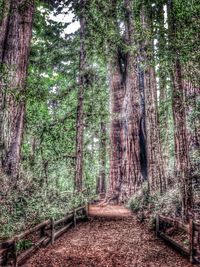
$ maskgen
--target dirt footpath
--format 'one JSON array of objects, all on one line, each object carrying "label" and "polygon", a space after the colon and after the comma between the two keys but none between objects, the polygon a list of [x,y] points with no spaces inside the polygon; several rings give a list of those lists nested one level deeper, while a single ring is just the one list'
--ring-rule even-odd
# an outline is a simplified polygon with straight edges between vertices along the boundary
[{"label": "dirt footpath", "polygon": [[162,241],[154,236],[154,233],[150,232],[145,226],[137,222],[136,218],[128,216],[120,219],[104,218],[90,219],[89,221],[78,224],[76,228],[72,228],[51,246],[39,250],[24,266],[29,267],[158,267],[189,267],[193,266],[187,260],[171,249]]}]

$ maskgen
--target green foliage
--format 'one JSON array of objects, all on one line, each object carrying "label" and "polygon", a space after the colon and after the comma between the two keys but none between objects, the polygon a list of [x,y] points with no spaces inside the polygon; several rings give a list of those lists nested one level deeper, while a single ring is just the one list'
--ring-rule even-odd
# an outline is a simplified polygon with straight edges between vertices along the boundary
[{"label": "green foliage", "polygon": [[[73,188],[74,169],[75,159],[76,125],[77,98],[79,59],[79,35],[76,33],[64,37],[63,32],[65,25],[48,19],[49,10],[43,6],[37,10],[34,26],[29,72],[27,91],[26,129],[23,147],[23,167],[24,171],[34,175],[34,183],[38,183],[51,189],[55,188],[62,191],[68,190]],[[87,60],[89,65],[85,74],[87,82],[87,89],[84,96],[85,127],[85,149],[84,176],[85,186],[90,186],[93,193],[95,189],[95,182],[96,178],[99,173],[98,148],[98,136],[100,121],[108,121],[108,90],[105,65],[101,57],[97,57],[92,50],[94,49],[87,44],[88,56]],[[95,138],[96,140],[95,150],[94,151],[92,143]]]},{"label": "green foliage", "polygon": [[172,187],[174,188],[169,188],[164,194],[160,195],[160,193],[155,193],[154,196],[149,196],[147,186],[144,186],[141,191],[137,192],[129,201],[128,206],[133,212],[141,212],[147,210],[151,211],[151,213],[149,223],[150,228],[154,228],[155,224],[156,213],[162,214],[166,216],[172,216],[172,217],[181,215],[181,202],[179,186],[176,184]]},{"label": "green foliage", "polygon": [[149,221],[148,222],[148,226],[150,230],[155,231],[156,229],[156,218],[155,214],[152,214],[150,217]]},{"label": "green foliage", "polygon": [[162,195],[158,195],[154,203],[154,212],[157,213],[159,213],[158,212],[167,216],[172,216],[172,217],[181,215],[181,201],[179,188],[177,184],[176,184],[164,194]]},{"label": "green foliage", "polygon": [[128,206],[128,208],[135,212],[141,211],[147,207],[150,202],[151,204],[151,197],[149,195],[148,184],[146,183],[142,186],[141,190],[136,193],[133,197],[129,199]]},{"label": "green foliage", "polygon": [[28,249],[32,246],[32,242],[29,240],[21,240],[17,242],[16,248],[18,252]]},{"label": "green foliage", "polygon": [[4,17],[4,10],[5,0],[0,0],[0,26],[1,24],[1,23]]},{"label": "green foliage", "polygon": [[190,242],[189,243],[189,239],[185,239],[183,242],[183,243],[186,247],[189,246]]},{"label": "green foliage", "polygon": [[2,187],[0,193],[0,199],[1,203],[0,210],[0,239],[8,238],[29,228],[47,219],[52,218],[58,219],[63,217],[68,212],[81,205],[85,204],[86,198],[87,200],[87,195],[79,194],[73,194],[71,190],[62,191],[53,187],[54,188],[49,188],[45,186],[41,187],[38,184],[31,181],[29,185],[24,184],[27,182],[27,176],[23,185],[21,180],[21,190],[19,188],[15,189],[12,187],[8,187],[5,179],[9,178],[2,175],[0,180]]}]

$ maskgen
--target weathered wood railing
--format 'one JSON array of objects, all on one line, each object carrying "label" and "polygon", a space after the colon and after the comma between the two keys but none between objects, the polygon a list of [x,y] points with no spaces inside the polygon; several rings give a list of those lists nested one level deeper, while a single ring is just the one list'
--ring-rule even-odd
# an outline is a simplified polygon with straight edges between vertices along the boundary
[{"label": "weathered wood railing", "polygon": [[[70,212],[63,218],[56,221],[55,222],[53,218],[45,221],[26,231],[4,242],[0,243],[0,266],[15,266],[15,267],[19,266],[39,247],[48,245],[49,243],[53,244],[55,240],[59,237],[71,227],[74,225],[75,226],[78,221],[86,219],[88,216],[88,203],[85,206],[77,208]],[[31,245],[31,247],[22,251],[18,251],[17,244],[28,236],[38,233],[38,239],[35,243]]]},{"label": "weathered wood railing", "polygon": [[[200,263],[200,224],[197,223],[192,220],[190,220],[189,224],[185,224],[175,219],[174,219],[159,215],[157,215],[156,220],[156,235],[164,240],[168,243],[175,249],[181,253],[189,258],[191,263]],[[187,234],[188,242],[189,243],[187,248],[182,244],[181,244],[170,237],[166,233],[167,226],[171,226],[175,228],[177,230],[181,230],[185,232]]]}]

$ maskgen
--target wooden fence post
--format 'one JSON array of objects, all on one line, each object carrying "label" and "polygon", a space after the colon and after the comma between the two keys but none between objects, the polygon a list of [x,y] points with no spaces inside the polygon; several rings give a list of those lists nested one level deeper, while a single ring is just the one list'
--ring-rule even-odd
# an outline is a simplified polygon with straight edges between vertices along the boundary
[{"label": "wooden fence post", "polygon": [[194,223],[192,219],[190,219],[189,224],[189,244],[190,258],[190,262],[193,263],[194,263]]},{"label": "wooden fence post", "polygon": [[198,230],[197,235],[197,249],[199,253],[200,250],[200,232]]},{"label": "wooden fence post", "polygon": [[74,211],[74,227],[76,227],[76,208]]},{"label": "wooden fence post", "polygon": [[160,226],[159,216],[157,213],[156,218],[156,236],[158,237],[159,236]]},{"label": "wooden fence post", "polygon": [[45,230],[46,226],[45,226],[41,228],[40,232],[40,236],[41,238],[45,236]]},{"label": "wooden fence post", "polygon": [[13,246],[13,250],[14,256],[13,254],[14,260],[14,267],[18,267],[17,256],[17,242],[15,239]]},{"label": "wooden fence post", "polygon": [[54,225],[54,218],[51,218],[51,243],[53,246],[54,242],[54,234],[55,230]]},{"label": "wooden fence post", "polygon": [[88,218],[89,214],[89,204],[87,200],[86,200],[85,204],[86,214],[86,218]]}]

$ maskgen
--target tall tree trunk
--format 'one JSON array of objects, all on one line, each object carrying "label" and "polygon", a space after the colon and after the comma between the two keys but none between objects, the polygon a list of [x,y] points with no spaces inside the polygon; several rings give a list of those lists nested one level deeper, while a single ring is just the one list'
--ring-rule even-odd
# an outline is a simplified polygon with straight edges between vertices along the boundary
[{"label": "tall tree trunk", "polygon": [[122,112],[124,93],[125,93],[124,89],[124,85],[122,79],[120,64],[120,52],[116,53],[111,60],[109,65],[110,81],[110,93],[111,113],[112,119],[111,117],[110,136],[110,163],[109,186],[109,196],[116,199],[118,201],[121,188],[121,179],[123,179],[122,175],[122,153],[123,149],[122,144],[122,129],[123,125],[122,118]]},{"label": "tall tree trunk", "polygon": [[168,93],[169,89],[165,79],[167,77],[162,76],[160,73],[159,78],[159,113],[158,117],[160,132],[161,146],[162,150],[163,162],[163,168],[166,180],[166,185],[167,187],[170,168],[169,163],[170,165],[170,128],[169,120],[171,117],[171,109],[169,106],[169,98]]},{"label": "tall tree trunk", "polygon": [[145,101],[145,97],[144,78],[144,69],[141,65],[141,63],[144,63],[143,46],[141,42],[140,47],[140,51],[138,55],[138,61],[137,65],[138,71],[139,84],[141,103],[141,112],[142,114],[140,126],[140,147],[141,147],[140,151],[140,155],[141,171],[144,178],[145,179],[147,179],[147,160],[146,141],[146,128]]},{"label": "tall tree trunk", "polygon": [[189,157],[187,132],[186,123],[185,103],[184,99],[183,90],[182,78],[180,61],[177,58],[174,63],[174,69],[172,74],[173,88],[173,106],[174,128],[175,152],[175,174],[179,181],[181,191],[182,203],[182,215],[184,220],[188,220],[189,212],[192,208],[192,187],[191,182],[189,178],[189,174],[190,164]]},{"label": "tall tree trunk", "polygon": [[130,0],[125,0],[124,2],[126,14],[125,15],[126,19],[125,42],[129,49],[129,51],[125,54],[118,50],[110,66],[110,73],[111,109],[112,119],[110,133],[111,131],[111,145],[110,166],[109,187],[110,199],[116,199],[117,201],[124,202],[128,200],[140,186],[144,179],[146,171],[142,168],[146,168],[144,161],[146,155],[145,140],[145,136],[143,124],[143,110],[141,100],[141,96],[140,85],[137,66],[137,57],[136,53],[132,51],[135,42],[133,37],[134,33],[134,26],[132,14],[132,5]]},{"label": "tall tree trunk", "polygon": [[25,93],[28,63],[30,44],[32,33],[33,14],[34,8],[34,3],[25,1],[11,0],[10,11],[6,16],[5,19],[6,20],[3,31],[4,37],[1,41],[1,70],[0,91],[4,100],[1,106],[1,118],[2,122],[1,127],[1,143],[2,147],[1,162],[3,171],[14,177],[18,176],[20,160],[21,147],[24,127],[25,105]]},{"label": "tall tree trunk", "polygon": [[156,78],[154,62],[154,52],[152,35],[151,30],[151,24],[152,24],[149,12],[145,9],[148,7],[142,7],[142,20],[143,30],[148,32],[151,35],[145,34],[146,39],[143,43],[144,47],[144,64],[145,68],[144,73],[144,80],[145,102],[146,135],[147,145],[147,168],[150,193],[152,194],[159,190],[161,194],[165,188],[165,181],[164,176],[163,161],[161,147],[160,133],[158,121],[158,114],[157,93]]},{"label": "tall tree trunk", "polygon": [[3,87],[5,87],[3,79],[4,74],[5,70],[4,71],[5,68],[3,64],[2,63],[5,46],[6,42],[5,41],[8,29],[8,26],[10,14],[11,0],[9,1],[4,0],[2,4],[2,9],[0,12],[0,167],[2,167],[3,156],[4,142],[2,134],[3,128],[4,109],[5,107],[5,92],[4,94],[5,88]]},{"label": "tall tree trunk", "polygon": [[132,50],[136,43],[134,39],[134,34],[135,34],[133,13],[132,2],[129,0],[125,0],[124,2],[126,18],[126,42],[129,48],[126,57],[126,74],[125,87],[126,93],[124,98],[123,107],[123,140],[124,144],[123,155],[123,179],[121,183],[121,193],[120,198],[122,201],[127,199],[134,194],[137,189],[139,188],[145,177],[144,176],[146,172],[142,169],[146,167],[142,163],[142,156],[140,155],[146,154],[145,135],[143,125],[143,110],[141,98],[140,85],[137,66],[137,53]]},{"label": "tall tree trunk", "polygon": [[[186,122],[186,111],[184,95],[182,71],[181,64],[179,54],[176,48],[171,51],[172,55],[172,70],[173,96],[173,103],[172,103],[174,123],[174,129],[175,151],[175,174],[179,182],[181,194],[182,202],[182,217],[186,222],[189,218],[189,213],[191,212],[192,208],[193,201],[192,196],[192,186],[191,182],[189,178],[189,171],[190,167],[189,154],[187,133]],[[168,11],[169,33],[169,39],[172,46],[176,40],[177,28],[174,8],[171,0],[168,0]]]},{"label": "tall tree trunk", "polygon": [[80,53],[79,74],[79,79],[78,100],[77,112],[76,133],[76,163],[75,178],[75,182],[74,184],[75,190],[80,191],[82,190],[83,170],[83,157],[84,135],[84,99],[85,79],[86,61],[85,40],[86,23],[85,12],[86,0],[81,0],[80,5]]},{"label": "tall tree trunk", "polygon": [[100,171],[99,176],[97,180],[97,188],[96,190],[97,194],[101,193],[105,193],[106,191],[106,125],[102,120],[100,130],[100,146],[99,150],[100,156],[99,154],[100,167]]},{"label": "tall tree trunk", "polygon": [[[110,99],[110,111],[111,115],[110,132],[110,145],[109,160],[110,164],[109,175],[109,186],[106,197],[106,201],[112,200],[118,203],[121,189],[120,185],[122,177],[122,152],[123,148],[122,131],[123,123],[122,119],[122,115],[123,101],[125,92],[124,85],[124,70],[123,66],[124,60],[123,54],[120,48],[112,41],[114,40],[109,40],[108,45],[108,49],[113,48],[109,51],[111,55],[108,63],[109,75]],[[119,36],[119,31],[117,19],[117,0],[112,0],[112,3],[110,13],[112,17],[110,18],[113,23],[115,33]]]},{"label": "tall tree trunk", "polygon": [[5,47],[5,41],[7,33],[9,20],[9,16],[11,3],[11,0],[4,0],[2,4],[2,10],[0,12],[0,63],[1,63],[3,59],[3,55]]},{"label": "tall tree trunk", "polygon": [[157,13],[158,35],[158,54],[159,68],[158,72],[159,82],[159,108],[158,106],[159,114],[158,119],[159,121],[161,141],[162,148],[163,162],[163,167],[166,179],[166,184],[168,184],[169,171],[170,155],[170,129],[169,120],[173,118],[171,118],[172,114],[170,102],[171,98],[171,88],[168,81],[170,80],[169,68],[169,64],[166,58],[167,42],[166,33],[166,29],[164,13],[164,7],[162,3],[158,7]]},{"label": "tall tree trunk", "polygon": [[[188,138],[189,147],[190,151],[197,149],[199,149],[200,143],[200,132],[198,131],[200,123],[200,119],[198,115],[195,114],[198,114],[198,102],[200,94],[200,88],[196,82],[195,84],[195,79],[191,79],[194,77],[190,77],[186,74],[190,71],[186,68],[183,75],[184,77],[184,84],[183,84],[186,97],[186,117],[190,118],[190,131]],[[192,115],[193,119],[191,119]]]}]

